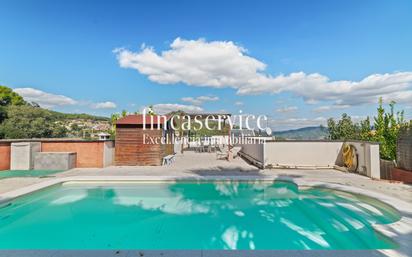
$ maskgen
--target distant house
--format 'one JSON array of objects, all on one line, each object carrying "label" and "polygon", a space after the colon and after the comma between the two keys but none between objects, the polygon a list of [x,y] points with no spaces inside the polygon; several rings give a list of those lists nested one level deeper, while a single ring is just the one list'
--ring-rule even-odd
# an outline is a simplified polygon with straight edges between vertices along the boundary
[{"label": "distant house", "polygon": [[[119,166],[140,166],[161,165],[163,157],[174,153],[172,139],[174,132],[170,125],[170,120],[165,119],[161,116],[139,115],[129,115],[116,121],[115,154],[115,164]],[[164,139],[168,138],[171,142],[161,142],[162,138]]]},{"label": "distant house", "polygon": [[110,140],[110,135],[111,134],[102,132],[97,134],[99,140],[103,141],[108,140]]}]

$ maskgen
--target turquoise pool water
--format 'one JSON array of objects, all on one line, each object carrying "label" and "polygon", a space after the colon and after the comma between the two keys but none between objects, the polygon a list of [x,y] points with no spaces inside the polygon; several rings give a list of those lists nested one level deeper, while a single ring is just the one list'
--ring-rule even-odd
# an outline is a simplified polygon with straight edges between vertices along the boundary
[{"label": "turquoise pool water", "polygon": [[65,184],[37,192],[5,204],[0,205],[0,249],[371,249],[396,248],[395,244],[389,239],[376,232],[370,225],[374,223],[385,224],[401,219],[397,211],[381,202],[370,198],[338,191],[312,188],[300,190],[292,183],[280,182],[271,183],[255,182],[179,182],[173,183],[97,184]]}]

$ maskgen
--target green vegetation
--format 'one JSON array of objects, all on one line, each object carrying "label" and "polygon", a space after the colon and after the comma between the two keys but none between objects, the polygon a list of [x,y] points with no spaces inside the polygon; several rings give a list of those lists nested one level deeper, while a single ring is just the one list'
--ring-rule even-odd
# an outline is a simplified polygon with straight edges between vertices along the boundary
[{"label": "green vegetation", "polygon": [[328,121],[328,128],[330,139],[337,140],[357,140],[374,141],[380,143],[380,158],[388,160],[396,160],[396,142],[398,134],[401,129],[410,125],[409,123],[404,120],[404,112],[402,111],[395,112],[395,102],[391,102],[389,105],[389,111],[385,110],[382,103],[382,99],[380,99],[378,108],[377,109],[377,114],[374,118],[373,127],[369,117],[359,122],[352,121],[351,117],[345,113],[342,116],[340,120],[336,121],[331,118]]},{"label": "green vegetation", "polygon": [[3,86],[0,85],[0,106],[5,106],[14,105],[16,106],[27,105],[27,102],[19,95],[10,89],[10,88]]},{"label": "green vegetation", "polygon": [[26,102],[21,96],[14,92],[9,88],[4,86],[0,86],[0,139],[37,138],[53,138],[73,136],[84,136],[90,133],[89,129],[84,127],[80,127],[79,124],[73,123],[74,120],[80,120],[96,122],[104,122],[109,123],[109,118],[92,116],[87,114],[66,114],[41,108],[38,104]]},{"label": "green vegetation", "polygon": [[49,111],[57,118],[55,119],[64,120],[71,120],[78,119],[85,120],[104,121],[108,121],[111,120],[107,117],[97,116],[83,113],[79,114],[73,113],[64,113],[53,111]]},{"label": "green vegetation", "polygon": [[23,106],[8,106],[6,113],[6,118],[0,126],[0,134],[5,138],[38,138],[63,137],[67,134],[67,129],[55,121],[57,121],[51,112],[41,108],[25,105]]}]

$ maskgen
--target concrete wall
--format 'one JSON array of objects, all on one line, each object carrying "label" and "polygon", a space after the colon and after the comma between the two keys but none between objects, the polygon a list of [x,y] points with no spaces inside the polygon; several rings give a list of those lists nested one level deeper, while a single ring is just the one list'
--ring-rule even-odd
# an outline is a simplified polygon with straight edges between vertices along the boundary
[{"label": "concrete wall", "polygon": [[315,141],[311,142],[311,141],[274,141],[266,143],[265,165],[280,166],[304,166],[327,167],[332,167],[339,161],[338,157],[342,146],[342,142],[324,141],[326,142]]},{"label": "concrete wall", "polygon": [[11,147],[11,143],[7,142],[2,143],[1,141],[0,144],[0,171],[3,170],[9,170],[10,168],[10,161]]},{"label": "concrete wall", "polygon": [[35,153],[40,152],[41,148],[41,143],[39,142],[15,142],[11,144],[10,165],[10,169],[13,170],[30,170],[34,168],[34,157]]},{"label": "concrete wall", "polygon": [[[298,168],[303,167],[333,168],[335,165],[343,167],[342,153],[343,141],[268,141],[263,144],[243,144],[239,154],[244,156],[251,161],[263,163],[263,166]],[[380,178],[379,145],[374,143],[355,141],[348,141],[348,143],[354,145],[357,150],[358,160],[358,173],[374,178]]]},{"label": "concrete wall", "polygon": [[105,167],[113,165],[114,163],[115,148],[114,143],[113,141],[105,141],[103,145],[104,149],[103,154],[103,167]]},{"label": "concrete wall", "polygon": [[354,145],[357,150],[358,158],[358,172],[363,175],[370,177],[379,179],[381,178],[380,165],[379,144],[366,142],[352,141],[347,142]]},{"label": "concrete wall", "polygon": [[239,152],[237,153],[260,168],[264,168],[266,163],[267,163],[266,159],[265,150],[265,145],[264,141],[256,141],[252,143],[250,143],[240,144],[241,148]]},{"label": "concrete wall", "polygon": [[81,168],[100,168],[104,167],[104,145],[106,141],[72,141],[42,141],[42,152],[76,152],[77,156],[76,167]]},{"label": "concrete wall", "polygon": [[34,169],[39,170],[68,170],[76,167],[76,153],[54,152],[39,152],[35,154],[34,159]]}]

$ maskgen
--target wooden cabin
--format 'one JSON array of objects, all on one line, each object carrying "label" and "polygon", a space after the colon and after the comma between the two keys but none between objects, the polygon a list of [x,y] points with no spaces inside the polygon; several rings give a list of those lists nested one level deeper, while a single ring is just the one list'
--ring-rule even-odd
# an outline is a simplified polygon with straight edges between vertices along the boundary
[{"label": "wooden cabin", "polygon": [[[170,121],[161,116],[139,115],[129,115],[120,119],[116,123],[115,152],[115,164],[118,166],[148,166],[161,165],[164,157],[171,154],[174,154],[174,150],[172,137],[174,132],[170,125]],[[154,142],[149,139],[152,139],[166,137],[166,134],[171,142]]]}]

